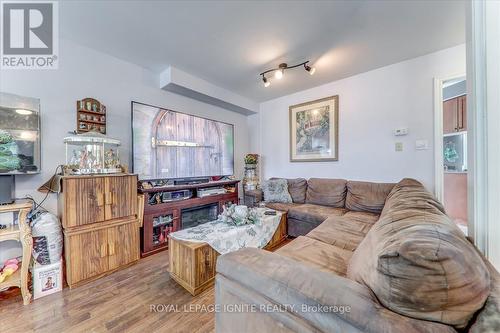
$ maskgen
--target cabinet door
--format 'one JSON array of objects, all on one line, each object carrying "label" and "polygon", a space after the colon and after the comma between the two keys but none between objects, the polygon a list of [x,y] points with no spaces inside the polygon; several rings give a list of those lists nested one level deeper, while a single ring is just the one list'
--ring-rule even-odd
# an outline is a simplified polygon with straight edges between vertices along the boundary
[{"label": "cabinet door", "polygon": [[92,231],[70,235],[65,235],[66,270],[67,272],[67,281],[70,286],[76,283],[101,274],[108,270],[107,233],[105,228],[100,230]]},{"label": "cabinet door", "polygon": [[467,129],[467,103],[466,96],[460,96],[458,99],[458,115],[459,121],[458,126],[460,131],[466,131]]},{"label": "cabinet door", "polygon": [[104,210],[104,182],[102,177],[94,178],[67,178],[63,180],[63,194],[64,202],[63,225],[65,228],[85,225],[92,223],[104,221],[105,217]]},{"label": "cabinet door", "polygon": [[130,263],[139,259],[139,227],[137,221],[132,221],[132,222],[112,227],[107,230],[109,268],[111,270]]},{"label": "cabinet door", "polygon": [[132,216],[137,214],[137,180],[136,176],[112,176],[108,177],[105,177],[105,216],[106,220],[114,219],[124,217]]},{"label": "cabinet door", "polygon": [[443,130],[444,134],[455,132],[458,130],[458,98],[454,98],[443,102]]}]

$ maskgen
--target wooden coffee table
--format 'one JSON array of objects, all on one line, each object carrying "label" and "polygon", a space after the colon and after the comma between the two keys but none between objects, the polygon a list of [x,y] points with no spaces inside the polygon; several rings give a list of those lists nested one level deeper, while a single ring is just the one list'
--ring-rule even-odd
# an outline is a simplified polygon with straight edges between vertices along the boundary
[{"label": "wooden coffee table", "polygon": [[[217,258],[220,254],[206,243],[198,242],[180,241],[169,237],[168,242],[169,262],[170,276],[178,283],[194,296],[200,293],[214,284],[216,269],[216,262]],[[281,245],[287,238],[287,217],[284,211],[279,225],[271,240],[264,248],[265,250],[272,251]]]}]

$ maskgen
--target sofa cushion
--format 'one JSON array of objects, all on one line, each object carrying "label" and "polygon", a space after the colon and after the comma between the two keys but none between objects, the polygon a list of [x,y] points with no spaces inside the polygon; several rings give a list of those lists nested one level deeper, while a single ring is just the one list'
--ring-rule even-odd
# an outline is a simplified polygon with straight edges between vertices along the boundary
[{"label": "sofa cushion", "polygon": [[302,204],[305,203],[306,194],[307,188],[307,182],[305,179],[301,178],[297,178],[295,179],[287,179],[288,183],[288,189],[294,203],[298,203]]},{"label": "sofa cushion", "polygon": [[340,208],[344,208],[345,204],[346,192],[346,185],[347,181],[342,179],[332,179],[312,178],[308,180],[306,196],[306,203]]},{"label": "sofa cushion", "polygon": [[284,179],[269,179],[271,180],[264,181],[262,186],[264,201],[268,202],[272,202],[291,203],[292,199],[288,191],[288,182]]},{"label": "sofa cushion", "polygon": [[[307,187],[307,183],[306,179],[300,178],[297,178],[293,179],[286,179],[288,184],[288,190],[291,196],[294,203],[305,203],[306,193]],[[274,177],[269,179],[272,179],[270,180],[277,179],[284,179],[282,178],[278,178]]]},{"label": "sofa cushion", "polygon": [[357,221],[373,225],[376,221],[377,222],[380,217],[380,215],[376,213],[366,212],[352,211],[348,211],[343,215],[347,218]]},{"label": "sofa cushion", "polygon": [[291,242],[280,248],[275,252],[281,255],[286,256],[295,260],[303,262],[304,264],[312,266],[324,271],[331,272],[344,277],[347,269],[347,264],[353,253],[348,250],[333,246],[327,244],[308,237],[300,236]]},{"label": "sofa cushion", "polygon": [[479,313],[470,327],[469,332],[471,333],[500,332],[500,274],[486,258],[476,249],[478,253],[487,266],[490,273],[491,282],[490,287],[491,290],[484,306]]},{"label": "sofa cushion", "polygon": [[343,216],[333,216],[328,218],[321,224],[306,235],[308,237],[350,251],[354,251],[364,238],[372,226],[374,222],[361,216],[359,218],[347,217],[348,213]]},{"label": "sofa cushion", "polygon": [[292,203],[284,203],[272,202],[268,202],[264,205],[268,208],[280,211],[288,212],[291,208],[301,206],[300,204]]},{"label": "sofa cushion", "polygon": [[293,207],[289,209],[287,217],[318,225],[325,220],[330,216],[339,216],[345,214],[347,210],[343,208],[337,208],[331,207],[312,204],[301,204]]},{"label": "sofa cushion", "polygon": [[[460,328],[465,327],[476,311],[482,307],[489,293],[490,283],[488,270],[474,248],[451,220],[438,209],[439,205],[417,181],[399,183],[394,187],[388,200],[392,200],[391,206],[374,225],[356,250],[349,264],[347,276],[369,287],[384,306],[396,312],[415,318],[440,322]],[[406,188],[407,183],[413,190]]]},{"label": "sofa cushion", "polygon": [[391,191],[395,184],[389,183],[379,183],[355,181],[348,181],[347,183],[346,208],[353,211],[366,211],[380,214],[384,206],[386,198]]},{"label": "sofa cushion", "polygon": [[391,191],[387,197],[386,202],[382,211],[381,216],[392,210],[398,211],[405,210],[425,211],[431,213],[438,213],[446,214],[443,205],[428,191],[425,188],[421,183],[413,179],[405,178],[398,183]]}]

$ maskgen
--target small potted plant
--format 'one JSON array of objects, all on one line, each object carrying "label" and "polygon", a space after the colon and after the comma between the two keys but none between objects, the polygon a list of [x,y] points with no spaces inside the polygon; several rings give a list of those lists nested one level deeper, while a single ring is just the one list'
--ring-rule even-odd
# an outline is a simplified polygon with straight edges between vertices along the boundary
[{"label": "small potted plant", "polygon": [[247,154],[244,159],[245,165],[245,173],[243,183],[245,190],[255,190],[258,186],[259,180],[257,166],[259,158],[259,154]]},{"label": "small potted plant", "polygon": [[247,168],[256,168],[257,163],[258,165],[259,155],[257,154],[247,154],[244,159],[245,164]]}]

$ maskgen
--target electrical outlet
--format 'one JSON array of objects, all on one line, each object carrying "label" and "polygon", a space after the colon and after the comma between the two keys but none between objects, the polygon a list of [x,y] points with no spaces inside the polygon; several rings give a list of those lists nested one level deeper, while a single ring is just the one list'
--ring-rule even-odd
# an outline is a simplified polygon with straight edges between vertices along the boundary
[{"label": "electrical outlet", "polygon": [[403,150],[403,143],[401,142],[396,142],[395,145],[395,151],[398,152],[402,152]]}]

